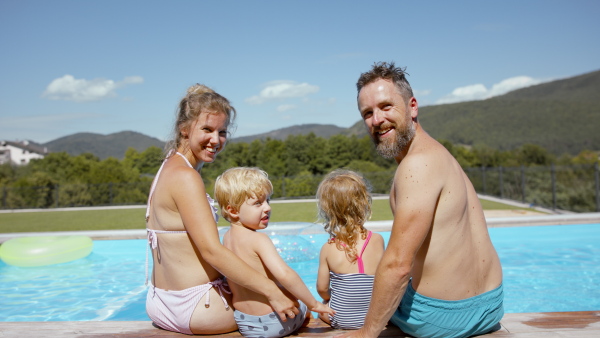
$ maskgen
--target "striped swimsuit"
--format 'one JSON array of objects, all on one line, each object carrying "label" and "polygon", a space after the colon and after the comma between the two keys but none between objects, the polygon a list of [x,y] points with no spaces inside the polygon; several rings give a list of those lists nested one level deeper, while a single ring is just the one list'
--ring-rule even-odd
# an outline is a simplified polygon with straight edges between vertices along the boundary
[{"label": "striped swimsuit", "polygon": [[331,326],[338,329],[360,329],[364,324],[364,320],[370,304],[374,279],[374,275],[368,275],[364,274],[364,264],[362,259],[362,255],[373,233],[369,230],[367,238],[357,259],[359,273],[347,274],[338,274],[330,271],[331,296],[329,306],[337,312],[334,316],[330,316]]}]

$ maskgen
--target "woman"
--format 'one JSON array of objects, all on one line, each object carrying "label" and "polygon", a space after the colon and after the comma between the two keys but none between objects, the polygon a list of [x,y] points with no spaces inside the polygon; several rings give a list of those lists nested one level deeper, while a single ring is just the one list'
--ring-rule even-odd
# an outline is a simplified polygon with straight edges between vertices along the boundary
[{"label": "woman", "polygon": [[288,316],[292,318],[300,312],[272,281],[256,272],[220,243],[216,222],[216,208],[211,205],[212,201],[206,192],[199,172],[205,162],[213,162],[218,153],[223,150],[228,134],[228,129],[235,117],[235,111],[227,99],[205,86],[197,84],[189,88],[186,95],[180,102],[174,131],[176,136],[166,147],[167,155],[154,180],[149,196],[146,217],[148,237],[154,264],[146,302],[147,313],[156,325],[167,330],[189,334],[216,334],[230,332],[237,329],[230,303],[229,291],[222,276],[267,297],[278,315],[284,319]]}]

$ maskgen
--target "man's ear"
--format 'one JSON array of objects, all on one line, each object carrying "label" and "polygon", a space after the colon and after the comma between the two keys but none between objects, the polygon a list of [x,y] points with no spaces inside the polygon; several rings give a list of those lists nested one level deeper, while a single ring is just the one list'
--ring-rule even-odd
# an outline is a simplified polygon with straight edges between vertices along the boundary
[{"label": "man's ear", "polygon": [[418,103],[415,97],[411,97],[411,98],[409,101],[408,107],[410,111],[411,118],[412,120],[416,120],[418,116]]}]

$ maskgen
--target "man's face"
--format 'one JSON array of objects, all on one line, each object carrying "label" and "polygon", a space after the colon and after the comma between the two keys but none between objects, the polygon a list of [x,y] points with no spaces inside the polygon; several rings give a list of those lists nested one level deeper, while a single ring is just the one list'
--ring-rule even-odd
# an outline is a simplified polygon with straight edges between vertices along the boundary
[{"label": "man's face", "polygon": [[405,150],[415,134],[415,128],[407,104],[402,97],[393,82],[389,80],[379,79],[363,87],[359,93],[358,98],[358,108],[379,154],[386,158],[395,158]]}]

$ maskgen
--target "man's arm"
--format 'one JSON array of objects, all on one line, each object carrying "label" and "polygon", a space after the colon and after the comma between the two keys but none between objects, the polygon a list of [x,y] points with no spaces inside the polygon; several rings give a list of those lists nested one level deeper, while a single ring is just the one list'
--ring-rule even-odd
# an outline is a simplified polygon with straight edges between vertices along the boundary
[{"label": "man's arm", "polygon": [[411,158],[406,158],[398,169],[395,176],[391,196],[393,202],[394,220],[388,246],[377,269],[375,278],[372,298],[363,328],[350,334],[354,336],[375,337],[383,330],[398,307],[406,289],[417,254],[428,235],[432,226],[435,208],[441,187],[432,167],[425,162],[424,156],[415,156]]}]

